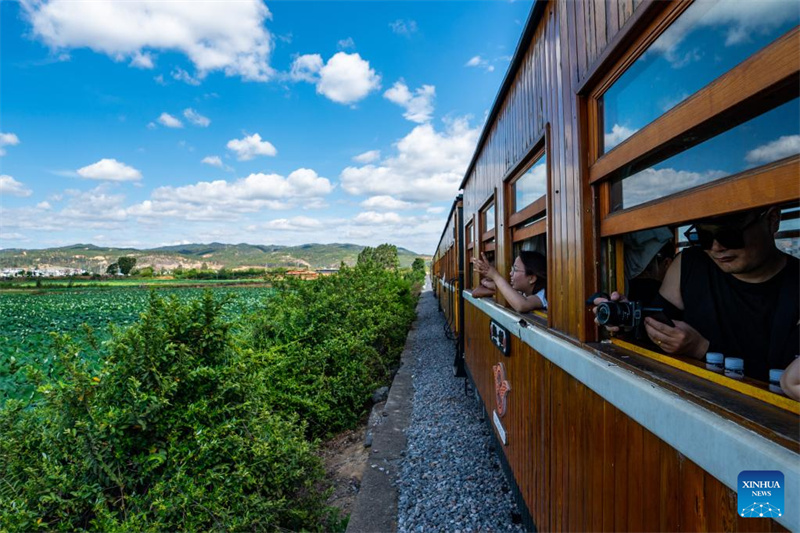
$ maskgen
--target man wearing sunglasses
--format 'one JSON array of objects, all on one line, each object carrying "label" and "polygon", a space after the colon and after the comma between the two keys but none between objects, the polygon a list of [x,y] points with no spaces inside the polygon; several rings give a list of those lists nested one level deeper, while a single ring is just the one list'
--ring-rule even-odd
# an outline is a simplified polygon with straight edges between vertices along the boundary
[{"label": "man wearing sunglasses", "polygon": [[[800,351],[800,335],[798,325],[800,318],[799,260],[780,251],[776,246],[774,237],[780,224],[780,208],[772,207],[698,221],[684,234],[691,246],[677,256],[666,273],[654,306],[663,307],[676,326],[670,326],[649,317],[645,319],[645,329],[651,340],[665,352],[702,359],[708,351],[721,352],[727,357],[744,358],[746,376],[764,381],[768,380],[769,369],[786,367]],[[613,293],[612,300],[619,299],[620,295]]]}]

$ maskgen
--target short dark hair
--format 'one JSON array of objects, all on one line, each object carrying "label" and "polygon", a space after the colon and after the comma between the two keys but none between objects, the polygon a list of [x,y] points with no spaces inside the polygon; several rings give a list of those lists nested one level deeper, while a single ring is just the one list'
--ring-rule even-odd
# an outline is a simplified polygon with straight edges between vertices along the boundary
[{"label": "short dark hair", "polygon": [[520,251],[519,256],[524,266],[526,275],[530,276],[534,275],[538,278],[534,284],[533,291],[534,294],[546,287],[547,273],[547,264],[546,257],[541,253],[533,251]]}]

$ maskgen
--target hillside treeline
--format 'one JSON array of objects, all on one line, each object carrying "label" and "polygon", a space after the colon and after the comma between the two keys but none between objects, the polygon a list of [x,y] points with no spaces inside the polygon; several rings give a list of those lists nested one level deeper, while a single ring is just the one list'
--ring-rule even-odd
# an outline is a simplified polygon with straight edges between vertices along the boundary
[{"label": "hillside treeline", "polygon": [[[273,293],[243,321],[230,324],[220,317],[221,304],[208,292],[200,299],[185,303],[151,294],[148,308],[134,326],[114,332],[112,340],[101,344],[58,337],[50,375],[32,367],[28,373],[38,392],[31,400],[9,400],[0,412],[0,530],[194,531],[199,530],[329,530],[342,526],[337,512],[325,506],[324,471],[314,449],[318,441],[357,424],[366,412],[372,390],[388,382],[397,365],[414,312],[413,282],[420,282],[425,270],[403,274],[366,255],[355,268],[343,267],[339,274],[311,281],[279,280]],[[96,354],[79,353],[93,343]]]}]

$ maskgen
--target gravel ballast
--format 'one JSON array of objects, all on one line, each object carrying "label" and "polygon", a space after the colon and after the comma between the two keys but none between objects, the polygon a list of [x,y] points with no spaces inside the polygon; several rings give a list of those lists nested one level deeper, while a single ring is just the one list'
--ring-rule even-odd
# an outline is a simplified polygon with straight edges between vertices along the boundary
[{"label": "gravel ballast", "polygon": [[454,343],[445,336],[445,317],[439,310],[433,291],[425,290],[420,297],[415,335],[411,346],[414,356],[410,361],[414,390],[410,425],[406,431],[407,447],[397,480],[398,502],[397,528],[399,532],[446,531],[524,531],[508,485],[494,451],[489,427],[482,417],[482,411],[473,393],[465,394],[464,379],[453,377]]}]

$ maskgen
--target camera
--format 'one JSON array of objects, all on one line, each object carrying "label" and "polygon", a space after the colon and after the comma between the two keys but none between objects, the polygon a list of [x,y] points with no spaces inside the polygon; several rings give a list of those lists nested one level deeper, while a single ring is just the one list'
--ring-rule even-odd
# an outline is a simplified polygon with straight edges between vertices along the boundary
[{"label": "camera", "polygon": [[[672,327],[676,325],[667,317],[662,308],[652,307],[644,307],[641,302],[637,301],[626,302],[622,301],[606,301],[597,305],[596,312],[596,322],[602,326],[615,326],[627,331],[633,330],[637,339],[642,339],[646,337],[644,330],[644,318],[649,316],[662,323]],[[596,297],[610,298],[604,293],[596,293],[587,300],[587,305],[591,305]]]},{"label": "camera", "polygon": [[630,302],[622,302],[609,301],[598,304],[596,312],[597,321],[598,325],[615,326],[627,329],[636,329],[641,322],[642,318],[642,308],[641,303],[636,301]]}]

